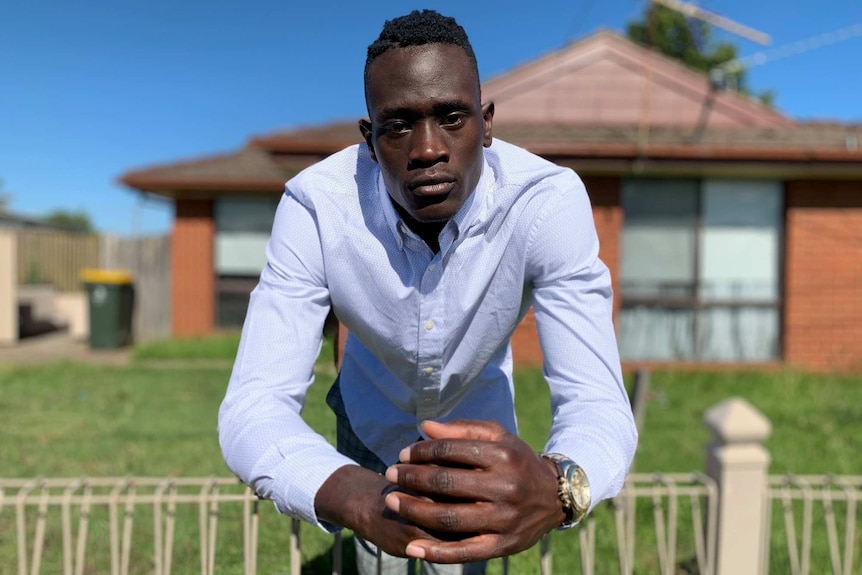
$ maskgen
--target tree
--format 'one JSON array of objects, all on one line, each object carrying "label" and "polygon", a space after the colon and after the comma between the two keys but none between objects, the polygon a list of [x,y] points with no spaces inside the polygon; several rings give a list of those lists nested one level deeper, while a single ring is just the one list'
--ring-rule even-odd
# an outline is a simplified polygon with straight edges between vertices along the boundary
[{"label": "tree", "polygon": [[3,181],[4,180],[0,179],[0,213],[5,213],[12,198],[11,194],[2,192],[3,186]]},{"label": "tree", "polygon": [[[688,18],[683,14],[659,4],[650,3],[642,20],[630,21],[627,26],[627,36],[638,44],[655,49],[670,57],[675,59],[696,70],[709,74],[729,62],[738,58],[737,46],[727,41],[715,43],[712,38],[712,28],[707,22],[693,18]],[[746,71],[740,67],[725,71],[722,79],[725,85],[733,87],[744,94],[756,97],[765,105],[772,105],[775,95],[772,91],[757,95],[752,93],[747,85]]]},{"label": "tree", "polygon": [[95,231],[91,220],[88,214],[82,211],[68,211],[61,209],[50,212],[44,219],[45,221],[62,226],[72,231],[87,233],[91,233]]}]

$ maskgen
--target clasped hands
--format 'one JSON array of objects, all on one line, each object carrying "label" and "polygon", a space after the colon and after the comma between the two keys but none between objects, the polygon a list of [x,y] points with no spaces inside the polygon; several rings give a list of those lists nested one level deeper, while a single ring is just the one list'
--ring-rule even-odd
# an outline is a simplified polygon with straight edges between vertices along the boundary
[{"label": "clasped hands", "polygon": [[552,466],[538,455],[522,440],[495,422],[468,420],[460,420],[451,423],[423,422],[422,428],[428,440],[415,443],[401,451],[400,462],[386,469],[385,478],[390,484],[380,492],[385,508],[361,535],[391,554],[419,558],[436,563],[466,563],[514,554],[532,546],[546,533],[561,523],[564,517],[556,489],[556,474]]}]

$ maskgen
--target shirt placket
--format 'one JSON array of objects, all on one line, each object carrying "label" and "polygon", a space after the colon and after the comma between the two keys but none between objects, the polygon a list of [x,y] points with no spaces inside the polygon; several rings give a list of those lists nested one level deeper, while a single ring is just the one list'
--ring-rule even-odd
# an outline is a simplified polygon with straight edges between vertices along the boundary
[{"label": "shirt placket", "polygon": [[440,289],[439,282],[442,271],[441,259],[438,253],[425,268],[420,287],[420,308],[418,336],[418,355],[416,379],[418,383],[417,412],[417,421],[436,419],[439,412],[441,381],[442,359],[445,341],[446,324],[444,290]]}]

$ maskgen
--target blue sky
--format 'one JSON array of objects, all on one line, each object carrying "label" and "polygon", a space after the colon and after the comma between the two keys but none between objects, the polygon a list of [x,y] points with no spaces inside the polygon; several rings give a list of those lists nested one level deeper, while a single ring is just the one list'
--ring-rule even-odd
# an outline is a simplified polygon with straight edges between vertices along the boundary
[{"label": "blue sky", "polygon": [[[235,150],[252,135],[335,120],[356,119],[364,114],[362,75],[365,47],[376,37],[384,20],[418,8],[434,8],[459,20],[472,40],[484,80],[603,27],[622,32],[627,22],[643,13],[647,0],[442,1],[300,2],[285,0],[1,0],[0,7],[0,191],[11,196],[10,211],[35,217],[59,209],[87,211],[100,231],[124,235],[162,233],[168,230],[173,210],[168,202],[141,197],[115,182],[128,169]],[[862,34],[840,42],[783,58],[773,58],[749,71],[750,86],[756,91],[775,89],[778,109],[795,118],[862,122]],[[697,5],[771,35],[773,49],[862,23],[862,3],[858,0],[700,0]],[[717,39],[734,39],[744,57],[765,50],[753,42],[719,33]]]}]

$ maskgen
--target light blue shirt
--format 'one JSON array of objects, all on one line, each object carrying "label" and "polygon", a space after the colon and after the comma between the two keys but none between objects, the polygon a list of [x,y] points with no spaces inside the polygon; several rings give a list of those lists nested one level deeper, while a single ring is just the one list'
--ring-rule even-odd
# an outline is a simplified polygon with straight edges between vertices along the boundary
[{"label": "light blue shirt", "polygon": [[552,425],[545,451],[564,453],[584,468],[592,487],[594,504],[619,492],[636,447],[637,435],[622,378],[612,323],[612,295],[609,271],[598,257],[598,242],[588,197],[579,176],[515,146],[496,140],[484,153],[483,173],[475,191],[443,229],[436,254],[404,224],[392,205],[379,171],[364,144],[350,147],[305,170],[287,183],[267,248],[268,263],[251,298],[235,365],[219,415],[219,437],[227,465],[262,497],[273,500],[280,511],[321,526],[313,505],[318,488],[339,467],[351,463],[302,420],[300,413],[321,345],[323,324],[330,307],[349,330],[340,377],[341,392],[352,427],[360,440],[387,464],[396,463],[400,449],[418,439],[422,420],[491,419],[516,432],[510,337],[532,304],[534,309],[551,401]]}]

